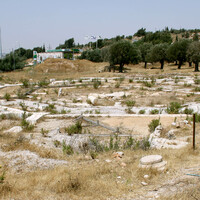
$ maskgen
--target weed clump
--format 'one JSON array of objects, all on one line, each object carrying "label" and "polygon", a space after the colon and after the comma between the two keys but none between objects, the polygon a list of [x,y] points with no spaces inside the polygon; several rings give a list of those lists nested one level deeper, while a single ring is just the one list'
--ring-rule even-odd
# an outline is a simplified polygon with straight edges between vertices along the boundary
[{"label": "weed clump", "polygon": [[82,133],[82,125],[80,121],[78,121],[73,125],[69,126],[65,128],[65,131],[69,134],[67,135],[80,134]]},{"label": "weed clump", "polygon": [[69,155],[73,155],[74,153],[74,151],[71,145],[66,145],[66,144],[63,140],[62,147],[63,153]]},{"label": "weed clump", "polygon": [[32,131],[34,129],[34,125],[30,124],[26,119],[26,113],[24,113],[22,117],[21,126],[24,131]]},{"label": "weed clump", "polygon": [[170,105],[169,104],[166,110],[167,113],[170,114],[178,114],[179,112],[180,107],[181,109],[181,104],[177,102],[171,102]]},{"label": "weed clump", "polygon": [[4,99],[7,101],[9,101],[11,98],[10,94],[8,93],[7,92],[4,96]]},{"label": "weed clump", "polygon": [[149,130],[151,133],[154,132],[156,127],[160,125],[160,119],[153,119],[148,126],[149,128]]},{"label": "weed clump", "polygon": [[150,114],[159,114],[159,110],[158,109],[154,109],[150,111]]},{"label": "weed clump", "polygon": [[27,88],[31,85],[30,84],[28,79],[22,79],[21,81],[23,85],[22,86],[22,87]]},{"label": "weed clump", "polygon": [[144,110],[140,110],[139,113],[140,114],[145,114],[146,111],[143,109]]},{"label": "weed clump", "polygon": [[125,101],[126,106],[129,107],[133,107],[134,106],[136,102],[132,100],[127,100],[129,101]]}]

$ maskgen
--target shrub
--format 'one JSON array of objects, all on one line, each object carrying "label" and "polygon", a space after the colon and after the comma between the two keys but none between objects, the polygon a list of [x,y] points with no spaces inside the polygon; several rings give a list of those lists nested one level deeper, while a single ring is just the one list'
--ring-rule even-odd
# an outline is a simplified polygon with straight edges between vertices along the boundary
[{"label": "shrub", "polygon": [[82,125],[80,121],[78,121],[73,125],[69,126],[65,128],[65,131],[69,134],[67,135],[80,134],[82,133]]},{"label": "shrub", "polygon": [[21,81],[23,85],[21,85],[25,88],[27,88],[31,85],[30,84],[28,79],[22,79]]},{"label": "shrub", "polygon": [[56,109],[55,110],[55,105],[53,104],[49,104],[44,110],[48,112],[50,112],[50,114],[57,114],[58,113]]},{"label": "shrub", "polygon": [[27,111],[27,106],[24,104],[26,103],[20,102],[20,104],[19,104],[21,107],[23,111]]},{"label": "shrub", "polygon": [[115,88],[119,88],[120,86],[120,82],[118,82],[115,84]]},{"label": "shrub", "polygon": [[192,114],[193,113],[193,109],[185,108],[184,113],[185,114]]},{"label": "shrub", "polygon": [[144,86],[148,87],[152,87],[153,85],[153,84],[147,81],[143,81]]},{"label": "shrub", "polygon": [[199,85],[200,83],[200,79],[195,79],[194,82],[195,84]]},{"label": "shrub", "polygon": [[26,122],[25,115],[24,113],[21,123],[22,129],[25,131],[32,131],[34,129],[34,125],[30,124],[27,120]]},{"label": "shrub", "polygon": [[148,126],[149,128],[149,130],[150,132],[154,132],[156,127],[160,125],[160,119],[153,119]]},{"label": "shrub", "polygon": [[132,83],[133,81],[133,79],[129,79],[129,83]]},{"label": "shrub", "polygon": [[95,152],[103,152],[105,148],[104,145],[100,144],[100,143],[95,137],[91,137],[93,138],[90,138],[91,145],[93,145],[95,150]]},{"label": "shrub", "polygon": [[46,78],[38,82],[38,86],[40,87],[44,87],[48,86],[50,82],[49,81],[48,82]]},{"label": "shrub", "polygon": [[195,92],[199,92],[200,91],[200,87],[195,87],[194,90]]},{"label": "shrub", "polygon": [[[195,114],[195,122],[200,122],[200,114],[196,113]],[[191,118],[191,122],[193,119],[194,118]]]},{"label": "shrub", "polygon": [[11,97],[9,93],[6,93],[4,96],[4,100],[5,98],[7,102],[8,101],[12,98]]},{"label": "shrub", "polygon": [[20,90],[18,90],[17,93],[17,97],[20,99],[25,99],[26,97],[26,95]]},{"label": "shrub", "polygon": [[129,108],[125,109],[125,112],[128,114],[134,114],[136,113],[132,111],[131,107],[127,107]]},{"label": "shrub", "polygon": [[90,151],[90,155],[92,159],[96,159],[98,155],[98,153],[94,151]]},{"label": "shrub", "polygon": [[66,110],[62,109],[60,113],[62,114],[66,114]]},{"label": "shrub", "polygon": [[65,145],[67,144],[63,141],[62,145],[62,149],[64,154],[70,155],[74,154],[74,153],[73,149],[71,145]]},{"label": "shrub", "polygon": [[149,139],[150,138],[147,137],[143,138],[140,142],[140,148],[146,151],[147,150],[150,148],[150,144]]},{"label": "shrub", "polygon": [[139,114],[145,114],[146,111],[145,110],[141,110],[140,109]]},{"label": "shrub", "polygon": [[101,82],[97,80],[95,80],[93,84],[93,88],[96,89],[98,89],[101,84]]},{"label": "shrub", "polygon": [[129,100],[125,102],[126,106],[129,107],[133,107],[134,106],[136,102],[131,100]]},{"label": "shrub", "polygon": [[150,111],[150,114],[158,114],[159,112],[159,110],[158,109],[154,109]]},{"label": "shrub", "polygon": [[169,114],[178,114],[179,112],[179,110],[181,107],[180,103],[176,102],[171,102],[170,105],[168,105],[166,112]]},{"label": "shrub", "polygon": [[42,128],[41,130],[41,134],[45,137],[46,137],[49,131]]},{"label": "shrub", "polygon": [[0,184],[3,184],[5,179],[5,170],[2,174],[1,176],[0,174]]}]

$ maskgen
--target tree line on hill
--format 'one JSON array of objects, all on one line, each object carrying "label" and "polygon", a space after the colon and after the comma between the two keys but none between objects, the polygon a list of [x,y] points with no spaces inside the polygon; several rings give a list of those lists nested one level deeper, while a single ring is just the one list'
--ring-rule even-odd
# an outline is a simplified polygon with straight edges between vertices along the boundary
[{"label": "tree line on hill", "polygon": [[11,52],[4,57],[5,58],[0,59],[0,71],[4,72],[5,71],[11,71],[24,68],[25,66],[25,61],[30,58],[33,58],[33,51],[37,51],[38,53],[43,52],[45,52],[45,47],[44,45],[41,47],[36,47],[32,49],[29,49],[19,48]]},{"label": "tree line on hill", "polygon": [[[181,35],[181,38],[177,37],[173,40],[171,33],[172,31],[175,32],[175,30],[171,30],[171,32],[167,29],[161,31],[157,31],[154,33],[150,32],[146,33],[144,28],[142,28],[134,35],[138,37],[142,37],[137,41],[133,41],[128,39],[124,37],[120,37],[111,44],[104,47],[100,49],[87,50],[82,53],[80,59],[87,59],[94,62],[100,62],[104,61],[109,62],[111,67],[114,67],[115,65],[119,65],[119,72],[122,72],[125,64],[129,64],[131,63],[136,64],[140,62],[144,62],[144,68],[147,68],[147,63],[159,62],[162,70],[165,62],[175,62],[178,66],[179,70],[184,63],[184,62],[188,62],[191,67],[193,62],[195,65],[195,71],[199,71],[200,53],[200,45],[198,33],[199,30],[192,30],[195,31],[191,34],[189,30],[187,33],[190,33],[189,37],[186,37],[186,32],[184,29],[182,30],[185,35]],[[114,39],[110,40],[113,41]]]},{"label": "tree line on hill", "polygon": [[[192,62],[195,64],[195,71],[199,70],[198,66],[200,59],[200,52],[199,35],[200,29],[193,29],[189,30],[183,29],[169,29],[167,26],[164,30],[153,32],[147,32],[145,28],[139,29],[134,35],[124,36],[124,35],[111,38],[99,39],[95,42],[90,42],[84,45],[75,44],[74,38],[70,38],[63,43],[56,47],[56,49],[81,48],[85,49],[79,59],[87,59],[94,62],[100,62],[105,61],[110,63],[110,67],[117,65],[119,65],[119,71],[122,72],[125,64],[133,63],[134,64],[141,62],[144,62],[144,67],[146,68],[148,62],[160,62],[162,70],[164,67],[164,62],[176,62],[178,65],[178,69],[180,69],[184,62],[188,61],[191,66]],[[11,71],[17,69],[22,69],[25,65],[25,61],[30,58],[33,58],[33,51],[41,52],[45,52],[45,47],[44,46],[40,47],[36,47],[32,49],[28,49],[20,48],[8,54],[2,59],[0,59],[0,71]],[[175,38],[171,36],[176,36]]]}]

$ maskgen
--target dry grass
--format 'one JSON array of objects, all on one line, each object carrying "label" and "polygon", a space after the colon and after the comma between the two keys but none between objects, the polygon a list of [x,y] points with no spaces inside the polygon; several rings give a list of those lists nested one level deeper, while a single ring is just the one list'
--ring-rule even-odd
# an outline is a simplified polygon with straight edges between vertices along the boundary
[{"label": "dry grass", "polygon": [[[47,199],[45,198],[54,199],[105,199],[112,196],[115,199],[120,197],[124,194],[128,194],[135,197],[144,189],[140,182],[145,181],[150,185],[146,187],[147,191],[160,185],[169,182],[167,181],[176,177],[180,178],[182,175],[179,168],[190,168],[198,163],[200,153],[198,148],[195,152],[190,147],[180,150],[157,150],[141,151],[143,150],[132,151],[128,150],[124,151],[125,155],[121,160],[112,159],[112,152],[103,153],[98,155],[98,161],[94,160],[88,160],[84,159],[83,155],[75,155],[68,158],[70,164],[66,167],[58,167],[52,170],[40,170],[23,174],[10,174],[8,170],[6,174],[5,183],[0,184],[0,188],[3,195],[0,199],[9,199],[10,197],[18,199]],[[161,173],[151,169],[149,170],[143,170],[138,168],[139,160],[141,157],[150,154],[161,154],[166,161],[168,161],[167,167],[165,171]],[[144,175],[146,174],[150,175],[148,180],[144,180]],[[105,160],[111,158],[112,162],[107,164]],[[126,163],[125,167],[120,166],[122,162]],[[189,191],[186,195],[190,195]]]}]

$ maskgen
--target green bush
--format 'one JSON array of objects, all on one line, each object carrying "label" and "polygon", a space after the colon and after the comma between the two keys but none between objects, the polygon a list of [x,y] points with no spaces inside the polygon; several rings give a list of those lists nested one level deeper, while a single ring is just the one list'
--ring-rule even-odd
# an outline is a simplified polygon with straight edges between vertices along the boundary
[{"label": "green bush", "polygon": [[171,102],[170,105],[169,104],[166,110],[167,113],[170,114],[178,114],[179,112],[180,107],[181,109],[181,104],[177,102]]},{"label": "green bush", "polygon": [[96,80],[94,81],[93,82],[93,87],[94,89],[98,89],[101,84],[101,81]]},{"label": "green bush", "polygon": [[96,159],[98,155],[98,153],[94,151],[90,151],[90,155],[92,159]]},{"label": "green bush", "polygon": [[153,84],[147,81],[143,81],[144,86],[148,87],[152,87],[153,85]]},{"label": "green bush", "polygon": [[56,109],[54,104],[49,104],[44,110],[48,112],[50,112],[50,114],[57,114],[58,113]]},{"label": "green bush", "polygon": [[26,115],[24,113],[21,123],[22,129],[25,131],[32,131],[34,129],[34,125],[30,124],[25,118]]},{"label": "green bush", "polygon": [[159,110],[158,109],[154,109],[150,111],[150,114],[159,114]]},{"label": "green bush", "polygon": [[132,83],[133,81],[133,79],[129,79],[129,83]]},{"label": "green bush", "polygon": [[27,79],[22,79],[21,81],[23,85],[24,88],[28,88],[30,85],[29,80]]},{"label": "green bush", "polygon": [[199,85],[200,83],[200,79],[195,79],[194,82],[195,84]]},{"label": "green bush", "polygon": [[65,131],[69,134],[67,135],[80,134],[82,133],[82,125],[80,121],[78,121],[73,125],[69,126],[65,128]]},{"label": "green bush", "polygon": [[6,93],[4,96],[4,100],[5,98],[7,102],[8,101],[12,98],[11,97],[9,93]]},{"label": "green bush", "polygon": [[147,137],[143,138],[140,142],[140,148],[146,151],[147,150],[150,148],[150,144],[149,139],[150,138]]},{"label": "green bush", "polygon": [[192,114],[193,113],[193,109],[185,108],[184,113],[185,114]]},{"label": "green bush", "polygon": [[69,155],[73,155],[74,153],[74,151],[71,145],[66,145],[66,144],[63,140],[62,147],[63,153]]},{"label": "green bush", "polygon": [[44,87],[48,86],[50,82],[49,81],[48,82],[46,78],[38,82],[38,86],[40,87]]},{"label": "green bush", "polygon": [[149,128],[149,130],[150,132],[154,132],[156,127],[160,125],[160,119],[153,119],[148,126]]},{"label": "green bush", "polygon": [[146,111],[145,110],[141,110],[140,109],[139,114],[145,114]]},{"label": "green bush", "polygon": [[120,82],[118,82],[115,84],[115,88],[119,88],[120,86]]},{"label": "green bush", "polygon": [[129,101],[125,101],[126,106],[129,107],[133,107],[134,106],[136,102],[132,100],[127,100]]}]

